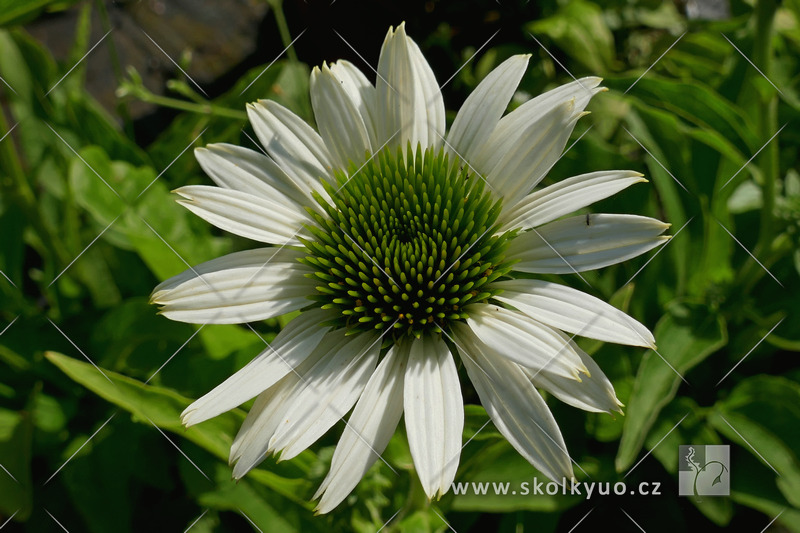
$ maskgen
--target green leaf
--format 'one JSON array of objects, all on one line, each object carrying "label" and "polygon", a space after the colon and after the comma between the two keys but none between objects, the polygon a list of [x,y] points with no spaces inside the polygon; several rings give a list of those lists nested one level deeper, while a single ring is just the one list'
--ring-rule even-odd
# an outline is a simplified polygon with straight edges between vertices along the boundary
[{"label": "green leaf", "polygon": [[[664,409],[650,432],[645,444],[652,451],[652,455],[662,464],[667,471],[677,477],[678,473],[678,454],[679,446],[692,443],[700,443],[712,445],[723,443],[716,432],[706,423],[705,419],[697,415],[703,411],[693,399],[686,397],[679,397]],[[724,526],[728,524],[732,518],[734,509],[730,500],[726,498],[689,498],[692,504],[717,525]],[[721,483],[721,474],[712,484]],[[680,419],[684,420],[673,430],[675,423]]]},{"label": "green leaf", "polygon": [[776,522],[794,533],[800,533],[800,510],[791,507],[776,486],[774,473],[754,456],[750,454],[745,453],[738,455],[733,455],[731,468],[733,472],[745,472],[747,475],[731,475],[731,498],[735,503],[756,509],[771,519],[777,517]]},{"label": "green leaf", "polygon": [[453,510],[462,511],[505,512],[525,510],[554,512],[568,508],[580,502],[584,496],[556,494],[535,494],[535,480],[544,486],[551,481],[531,465],[504,439],[483,447],[472,456],[472,460],[463,461],[455,481],[461,488],[458,495],[455,489],[451,492]]},{"label": "green leaf", "polygon": [[663,407],[673,399],[682,381],[680,376],[685,376],[688,371],[727,343],[727,333],[724,319],[702,306],[681,305],[672,307],[656,326],[654,334],[659,347],[659,353],[649,350],[642,359],[629,403],[623,430],[623,434],[615,464],[618,471],[623,471],[633,464],[649,432]]},{"label": "green leaf", "polygon": [[[757,130],[747,121],[745,113],[737,106],[710,88],[698,82],[687,83],[659,78],[650,75],[640,79],[628,94],[654,107],[663,109],[704,130],[710,129],[719,133],[722,138],[728,139],[741,154],[752,154],[763,144],[753,132]],[[603,83],[610,88],[625,91],[637,78],[606,78]]]},{"label": "green leaf", "polygon": [[782,377],[761,375],[746,379],[736,386],[728,397],[718,402],[709,417],[709,421],[718,431],[756,456],[762,463],[777,471],[777,486],[789,502],[796,507],[800,507],[800,460],[797,453],[800,448],[800,384]]},{"label": "green leaf", "polygon": [[64,0],[27,0],[23,1],[15,0],[0,0],[0,26],[6,26],[20,24],[29,21],[33,19],[44,10],[50,6],[56,6],[61,8],[65,8],[70,4],[77,2],[79,0],[72,0],[68,2]]},{"label": "green leaf", "polygon": [[613,35],[603,19],[603,11],[596,4],[581,0],[567,2],[552,16],[535,21],[527,25],[527,29],[536,35],[546,35],[575,60],[583,64],[588,70],[600,74],[608,71],[614,57],[614,42]]},{"label": "green leaf", "polygon": [[[45,357],[72,379],[106,400],[130,412],[142,423],[151,424],[176,434],[196,444],[221,460],[227,462],[232,439],[244,419],[244,413],[238,409],[227,412],[201,424],[187,429],[180,423],[180,413],[190,404],[190,400],[170,390],[147,385],[123,375],[106,370],[102,373],[89,363],[85,363],[56,352],[46,352]],[[305,503],[300,497],[310,489],[309,482],[302,478],[287,479],[273,472],[254,470],[248,476],[292,500]],[[281,470],[298,470],[297,466],[309,461],[307,456]]]},{"label": "green leaf", "polygon": [[26,520],[31,513],[33,502],[33,487],[31,477],[31,449],[33,426],[30,415],[0,408],[0,456],[3,467],[0,472],[0,515],[9,516],[16,513],[15,520],[22,521]]}]

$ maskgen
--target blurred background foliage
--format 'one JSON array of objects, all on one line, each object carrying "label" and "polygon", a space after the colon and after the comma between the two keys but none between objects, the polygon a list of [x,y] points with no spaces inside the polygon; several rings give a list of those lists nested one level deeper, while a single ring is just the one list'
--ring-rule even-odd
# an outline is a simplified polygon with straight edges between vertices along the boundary
[{"label": "blurred background foliage", "polygon": [[[15,531],[90,531],[377,531],[389,519],[389,531],[506,531],[564,531],[614,523],[619,531],[657,531],[721,530],[735,523],[738,531],[800,531],[800,314],[798,293],[800,204],[799,131],[800,1],[663,2],[647,0],[370,3],[240,2],[118,2],[59,0],[0,0],[0,332],[0,528]],[[309,499],[325,473],[340,427],[291,462],[266,461],[238,484],[232,482],[227,460],[229,444],[248,406],[186,431],[178,423],[181,410],[260,352],[286,320],[241,326],[189,326],[158,317],[147,298],[154,285],[192,265],[254,244],[219,232],[177,205],[168,191],[190,183],[209,183],[192,156],[191,148],[215,141],[255,147],[243,106],[256,98],[272,98],[313,122],[308,92],[309,66],[346,57],[372,76],[384,32],[403,20],[432,64],[452,111],[495,65],[516,52],[534,55],[512,106],[583,74],[603,76],[610,91],[596,97],[573,135],[575,143],[547,177],[548,181],[598,169],[638,169],[651,180],[601,203],[592,210],[652,215],[671,223],[674,239],[660,253],[584,275],[592,288],[568,276],[564,281],[610,301],[654,329],[660,352],[582,341],[612,380],[627,412],[623,418],[587,413],[550,401],[572,455],[593,481],[661,482],[661,496],[600,497],[454,494],[430,505],[420,495],[402,428],[384,454],[398,474],[379,462],[342,506],[328,516],[314,517]],[[537,473],[494,430],[481,406],[469,404],[458,481],[530,482]],[[731,496],[699,499],[676,496],[679,444],[731,444]],[[477,405],[475,393],[465,384],[465,398]]]}]

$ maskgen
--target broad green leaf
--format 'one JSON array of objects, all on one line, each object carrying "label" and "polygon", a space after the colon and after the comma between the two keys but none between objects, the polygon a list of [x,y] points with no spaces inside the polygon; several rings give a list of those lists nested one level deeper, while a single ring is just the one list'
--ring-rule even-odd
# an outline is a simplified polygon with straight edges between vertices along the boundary
[{"label": "broad green leaf", "polygon": [[711,354],[727,344],[727,333],[724,319],[702,306],[681,305],[672,307],[657,324],[654,333],[658,346],[658,353],[652,350],[646,352],[639,367],[626,414],[622,439],[615,463],[617,471],[623,471],[632,465],[660,412],[674,397],[682,381],[681,377]]},{"label": "broad green leaf", "polygon": [[30,415],[0,408],[0,464],[4,465],[0,472],[0,514],[7,516],[17,513],[14,520],[21,521],[26,520],[31,512],[33,504],[33,488],[31,476],[31,453],[33,426]]},{"label": "broad green leaf", "polygon": [[63,9],[69,4],[77,2],[79,0],[72,0],[68,2],[64,0],[27,0],[23,1],[15,0],[0,0],[0,26],[6,26],[24,23],[29,21],[36,17],[40,12],[51,6],[55,6]]},{"label": "broad green leaf", "polygon": [[743,472],[747,475],[731,475],[731,492],[730,497],[735,503],[756,509],[765,515],[764,524],[777,517],[776,523],[781,525],[793,533],[800,533],[800,511],[789,504],[776,486],[774,473],[755,456],[747,453],[732,456],[733,461],[731,468],[733,472]]},{"label": "broad green leaf", "polygon": [[[712,129],[731,142],[743,154],[752,154],[763,144],[754,133],[755,129],[746,119],[741,109],[732,102],[728,101],[712,89],[698,82],[688,83],[658,78],[651,74],[640,79],[628,94],[654,107],[663,109],[702,129]],[[633,84],[636,78],[606,78],[603,83],[610,88],[624,91]]]},{"label": "broad green leaf", "polygon": [[[170,390],[143,384],[136,380],[104,369],[102,373],[89,363],[85,363],[56,352],[46,352],[45,357],[72,379],[106,400],[128,411],[145,424],[152,424],[187,439],[214,455],[221,460],[227,462],[232,439],[244,418],[244,413],[239,408],[223,414],[196,426],[186,429],[180,422],[180,413],[190,404],[190,400]],[[248,476],[293,500],[299,500],[298,494],[303,494],[310,489],[309,482],[302,478],[288,479],[264,470],[254,470]],[[294,462],[286,469],[296,469],[309,461],[307,457]]]},{"label": "broad green leaf", "polygon": [[728,397],[717,402],[709,417],[710,423],[721,433],[747,450],[769,467],[777,471],[777,486],[792,505],[800,508],[800,460],[797,453],[800,448],[800,384],[778,376],[759,375],[744,380],[734,388]]},{"label": "broad green leaf", "polygon": [[451,490],[452,504],[451,509],[460,511],[507,512],[523,510],[555,512],[569,508],[581,501],[584,496],[558,494],[553,495],[533,493],[539,485],[535,485],[534,480],[543,483],[542,488],[551,481],[538,471],[504,440],[483,447],[469,459],[463,461],[455,480],[456,487]]},{"label": "broad green leaf", "polygon": [[603,12],[596,4],[581,0],[566,3],[552,16],[532,22],[527,25],[527,29],[536,35],[546,35],[575,60],[581,63],[590,71],[596,74],[606,73],[614,60],[614,41],[612,33],[604,21]]},{"label": "broad green leaf", "polygon": [[211,478],[212,483],[208,483],[188,461],[183,461],[179,464],[184,481],[191,494],[202,508],[233,512],[243,514],[261,530],[279,533],[290,533],[300,531],[301,512],[307,517],[307,506],[288,504],[285,499],[273,491],[261,487],[248,477],[238,482],[230,478],[230,469],[226,466],[218,463],[213,466],[200,462],[198,466]]},{"label": "broad green leaf", "polygon": [[[677,478],[678,472],[678,454],[679,446],[694,443],[700,443],[709,445],[722,444],[721,439],[713,429],[707,425],[705,420],[697,415],[703,411],[693,399],[686,397],[680,397],[665,408],[654,425],[645,443],[646,447],[652,450],[652,454],[664,467],[668,472]],[[696,498],[690,497],[689,500],[707,517],[717,525],[724,526],[728,524],[733,516],[733,506],[729,498]],[[677,421],[684,419],[674,430],[672,429]]]}]

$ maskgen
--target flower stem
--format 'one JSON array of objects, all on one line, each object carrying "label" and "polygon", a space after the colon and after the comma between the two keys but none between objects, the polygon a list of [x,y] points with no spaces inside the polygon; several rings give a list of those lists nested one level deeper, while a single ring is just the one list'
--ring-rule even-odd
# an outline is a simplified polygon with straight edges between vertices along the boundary
[{"label": "flower stem", "polygon": [[69,260],[69,255],[60,240],[58,240],[44,221],[33,189],[27,177],[18,154],[14,146],[14,141],[10,132],[4,109],[0,105],[0,132],[7,136],[0,144],[0,167],[7,169],[7,176],[0,178],[0,188],[23,212],[27,220],[33,227],[43,247],[49,249],[52,253],[53,258],[57,263],[66,265]]},{"label": "flower stem", "polygon": [[245,112],[234,110],[208,103],[199,103],[191,102],[154,94],[142,86],[128,83],[123,86],[124,94],[134,97],[144,102],[170,108],[199,114],[223,117],[236,120],[247,121],[247,116]]},{"label": "flower stem", "polygon": [[291,35],[285,15],[282,8],[282,0],[267,0],[272,9],[274,17],[276,21],[282,42],[287,51],[288,58],[293,62],[298,62],[298,58],[292,44]]},{"label": "flower stem", "polygon": [[[763,202],[761,213],[759,236],[756,253],[766,251],[774,237],[774,209],[775,191],[779,170],[779,145],[776,138],[766,146],[759,156],[758,165],[762,172],[763,178]],[[756,5],[755,12],[756,23],[753,61],[762,71],[768,79],[771,74],[773,25],[777,4],[776,0],[759,0]],[[777,118],[778,94],[774,93],[767,97],[760,99],[758,118],[759,138],[766,140],[772,137],[777,130]]]}]

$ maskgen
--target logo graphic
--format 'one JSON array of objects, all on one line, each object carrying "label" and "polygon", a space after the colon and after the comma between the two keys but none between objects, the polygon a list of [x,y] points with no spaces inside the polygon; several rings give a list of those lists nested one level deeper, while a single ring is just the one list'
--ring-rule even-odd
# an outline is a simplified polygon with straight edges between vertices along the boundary
[{"label": "logo graphic", "polygon": [[726,496],[730,494],[730,450],[728,445],[680,445],[679,450],[679,495],[688,496]]}]

